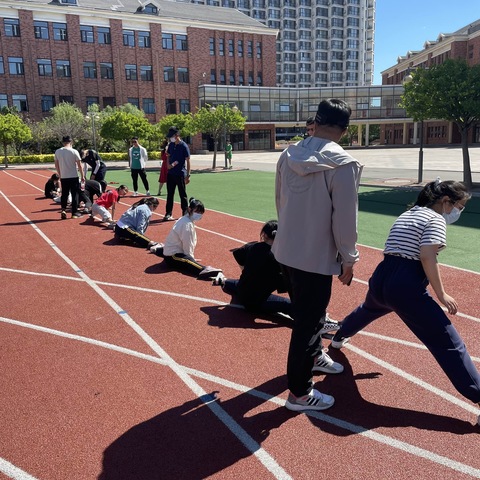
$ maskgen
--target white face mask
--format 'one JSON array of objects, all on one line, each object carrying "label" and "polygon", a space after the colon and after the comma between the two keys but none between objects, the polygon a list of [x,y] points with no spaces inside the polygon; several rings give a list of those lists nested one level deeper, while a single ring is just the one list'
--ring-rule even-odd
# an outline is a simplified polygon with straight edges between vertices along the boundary
[{"label": "white face mask", "polygon": [[176,141],[176,137],[175,136],[170,138],[170,142],[174,143]]},{"label": "white face mask", "polygon": [[191,214],[191,218],[193,222],[197,221],[201,220],[201,219],[203,215],[204,214],[202,214],[195,212]]},{"label": "white face mask", "polygon": [[451,224],[455,222],[459,219],[461,214],[461,210],[454,206],[449,214],[445,212],[441,214],[444,218],[447,224]]}]

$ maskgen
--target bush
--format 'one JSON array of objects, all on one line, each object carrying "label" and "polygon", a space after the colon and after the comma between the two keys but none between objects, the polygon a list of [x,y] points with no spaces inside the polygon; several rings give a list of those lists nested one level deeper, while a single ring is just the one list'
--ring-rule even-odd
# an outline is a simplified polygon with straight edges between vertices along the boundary
[{"label": "bush", "polygon": [[[54,163],[54,154],[44,154],[42,155],[37,155],[7,156],[9,164],[33,164]],[[100,153],[101,158],[105,162],[128,161],[128,152],[111,152],[107,153]],[[161,152],[149,152],[148,154],[149,160],[157,160],[161,159]],[[0,162],[3,162],[3,157],[1,157]]]}]

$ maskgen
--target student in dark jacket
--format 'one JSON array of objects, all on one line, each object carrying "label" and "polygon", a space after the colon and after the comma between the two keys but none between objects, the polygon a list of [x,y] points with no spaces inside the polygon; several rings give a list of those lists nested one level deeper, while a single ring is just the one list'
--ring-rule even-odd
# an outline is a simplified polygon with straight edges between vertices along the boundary
[{"label": "student in dark jacket", "polygon": [[100,183],[102,189],[102,193],[106,191],[107,184],[105,180],[106,173],[107,169],[105,163],[101,159],[100,155],[95,150],[89,149],[83,149],[81,153],[82,162],[84,163],[84,168],[85,178],[89,165],[91,169],[91,173],[90,180],[94,180]]}]

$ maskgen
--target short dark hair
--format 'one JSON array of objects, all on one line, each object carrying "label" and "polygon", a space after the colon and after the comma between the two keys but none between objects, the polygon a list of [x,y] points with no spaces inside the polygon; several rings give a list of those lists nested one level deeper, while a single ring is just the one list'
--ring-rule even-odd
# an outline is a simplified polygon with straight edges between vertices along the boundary
[{"label": "short dark hair", "polygon": [[133,137],[132,136],[131,141],[138,141],[138,137]]},{"label": "short dark hair", "polygon": [[320,125],[336,126],[343,130],[348,127],[351,114],[351,109],[345,101],[338,99],[328,99],[320,102],[318,108],[315,118],[315,122]]},{"label": "short dark hair", "polygon": [[315,117],[313,116],[311,116],[307,118],[306,123],[307,126],[311,125],[315,123]]},{"label": "short dark hair", "polygon": [[68,136],[63,136],[62,141],[62,143],[72,143],[73,140],[71,136],[67,135]]}]

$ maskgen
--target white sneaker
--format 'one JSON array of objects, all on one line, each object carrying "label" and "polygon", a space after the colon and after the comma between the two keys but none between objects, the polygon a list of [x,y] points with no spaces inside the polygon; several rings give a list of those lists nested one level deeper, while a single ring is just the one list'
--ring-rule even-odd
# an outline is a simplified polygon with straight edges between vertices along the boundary
[{"label": "white sneaker", "polygon": [[344,368],[340,363],[334,362],[331,358],[327,353],[322,351],[322,352],[315,360],[314,366],[312,369],[312,373],[324,373],[337,374],[343,372]]},{"label": "white sneaker", "polygon": [[330,332],[339,330],[340,329],[340,325],[338,321],[334,320],[329,317],[328,313],[326,313],[324,317],[322,317],[320,321],[322,326],[322,327],[319,332],[320,335]]},{"label": "white sneaker", "polygon": [[345,346],[345,344],[349,342],[350,341],[350,337],[343,337],[336,335],[339,333],[337,332],[332,339],[331,344],[332,347],[338,349],[340,349]]},{"label": "white sneaker", "polygon": [[150,191],[147,191],[146,194],[146,196],[150,196]]},{"label": "white sneaker", "polygon": [[301,397],[295,397],[291,392],[285,404],[286,408],[293,411],[324,410],[330,408],[335,403],[334,397],[324,394],[313,388],[309,394]]},{"label": "white sneaker", "polygon": [[133,195],[134,197],[138,196],[138,192],[135,191]]}]

